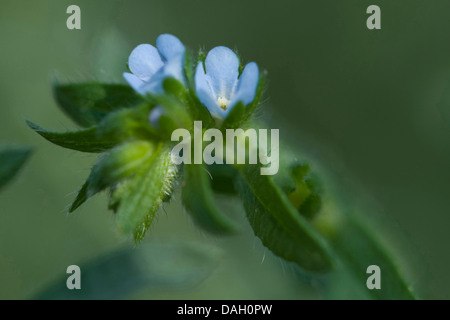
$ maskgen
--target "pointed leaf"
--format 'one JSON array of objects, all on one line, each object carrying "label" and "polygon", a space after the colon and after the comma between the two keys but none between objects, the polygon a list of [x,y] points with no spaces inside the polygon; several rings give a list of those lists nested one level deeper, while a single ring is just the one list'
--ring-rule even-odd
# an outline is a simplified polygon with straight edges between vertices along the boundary
[{"label": "pointed leaf", "polygon": [[91,197],[97,193],[104,190],[109,187],[113,187],[116,184],[125,179],[130,178],[139,170],[144,163],[150,159],[154,151],[155,147],[152,143],[145,141],[134,141],[117,147],[112,150],[108,154],[104,155],[94,167],[89,177],[86,182],[80,190],[76,198],[69,211],[72,212]]},{"label": "pointed leaf", "polygon": [[59,133],[59,132],[48,131],[29,121],[27,121],[28,126],[48,141],[65,148],[83,152],[98,153],[108,150],[119,142],[105,136],[99,139],[96,127],[70,132]]},{"label": "pointed leaf", "polygon": [[84,127],[94,126],[110,112],[121,108],[125,108],[136,105],[143,100],[134,92],[131,86],[114,84],[86,83],[78,84],[55,84],[54,89],[55,98],[62,110],[78,124]]},{"label": "pointed leaf", "polygon": [[11,146],[0,146],[0,189],[4,186],[15,176],[31,154],[31,149],[27,147]]}]

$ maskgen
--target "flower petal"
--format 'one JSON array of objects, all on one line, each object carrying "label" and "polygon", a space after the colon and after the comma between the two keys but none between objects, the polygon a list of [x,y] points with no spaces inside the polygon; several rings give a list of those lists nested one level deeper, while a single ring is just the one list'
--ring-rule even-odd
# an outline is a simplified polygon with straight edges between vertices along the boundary
[{"label": "flower petal", "polygon": [[211,114],[221,117],[222,111],[217,101],[217,97],[214,92],[212,88],[211,81],[210,77],[205,73],[202,62],[200,62],[197,66],[195,74],[195,79],[196,93],[200,101],[207,107]]},{"label": "flower petal", "polygon": [[185,84],[185,80],[183,74],[184,59],[184,55],[182,53],[176,57],[170,60],[152,76],[152,78],[147,82],[139,89],[145,93],[159,94],[163,93],[163,83],[164,79],[171,77],[176,79]]},{"label": "flower petal", "polygon": [[245,105],[250,104],[255,98],[258,85],[259,81],[259,70],[257,64],[254,62],[249,62],[245,67],[238,81],[236,91],[230,102],[228,109],[231,109],[237,102],[241,101]]},{"label": "flower petal", "polygon": [[163,62],[159,53],[157,49],[151,45],[147,44],[141,44],[134,49],[130,55],[128,62],[131,72],[144,81],[148,81],[163,65]]},{"label": "flower petal", "polygon": [[221,97],[229,100],[236,86],[239,73],[239,59],[233,51],[226,47],[220,46],[212,49],[208,54],[205,61],[206,74],[210,77],[213,88],[218,97]]},{"label": "flower petal", "polygon": [[176,37],[170,34],[162,34],[157,38],[156,42],[157,48],[162,57],[167,61],[181,54],[184,54],[185,50],[185,48],[181,41]]},{"label": "flower petal", "polygon": [[162,71],[164,78],[171,77],[175,78],[176,79],[184,84],[186,84],[186,82],[184,76],[184,71],[185,59],[184,50],[183,53],[179,54],[176,56],[174,56],[169,60],[167,62],[164,66],[162,70]]},{"label": "flower petal", "polygon": [[133,74],[125,72],[124,74],[123,72],[123,76],[125,79],[133,89],[137,92],[141,94],[143,94],[143,92],[141,92],[141,89],[144,83],[142,80]]}]

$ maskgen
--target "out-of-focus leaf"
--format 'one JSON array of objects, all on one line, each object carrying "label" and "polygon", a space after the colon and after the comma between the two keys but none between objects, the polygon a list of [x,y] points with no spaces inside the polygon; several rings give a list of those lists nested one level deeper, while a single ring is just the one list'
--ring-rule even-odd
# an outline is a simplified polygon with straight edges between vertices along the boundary
[{"label": "out-of-focus leaf", "polygon": [[83,152],[98,153],[108,150],[119,142],[109,138],[106,136],[99,138],[96,127],[70,132],[59,133],[59,132],[48,131],[29,121],[27,121],[28,126],[48,141],[65,148]]},{"label": "out-of-focus leaf", "polygon": [[93,83],[68,84],[63,85],[58,83],[54,85],[54,94],[57,101],[62,110],[78,124],[84,127],[90,127],[95,125],[110,112],[121,108],[125,108],[136,105],[142,101],[142,100],[134,91],[131,87],[126,85]]},{"label": "out-of-focus leaf", "polygon": [[239,171],[241,177],[238,182],[238,189],[246,210],[248,219],[255,233],[261,240],[264,245],[277,255],[288,261],[294,262],[307,271],[322,272],[329,270],[333,265],[334,254],[324,239],[308,222],[305,218],[300,215],[290,202],[287,197],[273,182],[270,176],[260,174],[260,165],[244,165]]},{"label": "out-of-focus leaf", "polygon": [[146,162],[132,180],[126,184],[126,190],[120,190],[120,197],[116,213],[116,222],[120,229],[126,234],[133,234],[136,242],[142,240],[154,217],[159,207],[163,201],[166,195],[172,193],[173,184],[176,180],[177,172],[176,166],[172,163],[169,150],[166,146],[160,145],[155,151],[151,159]]},{"label": "out-of-focus leaf", "polygon": [[204,166],[200,164],[186,164],[183,168],[184,179],[182,193],[182,200],[184,206],[198,224],[206,230],[213,233],[224,234],[233,233],[236,228],[229,218],[216,206],[211,186],[210,178]]},{"label": "out-of-focus leaf", "polygon": [[112,253],[84,265],[80,265],[81,275],[81,290],[69,290],[66,285],[66,280],[70,275],[63,276],[49,288],[38,294],[35,298],[44,300],[63,299],[87,299],[91,300],[114,299],[124,299],[142,292],[177,290],[193,287],[205,279],[218,264],[222,253],[216,248],[209,245],[190,242],[169,240],[145,244],[133,249],[123,249]]},{"label": "out-of-focus leaf", "polygon": [[[412,291],[411,287],[406,283],[401,272],[388,251],[377,239],[377,237],[368,226],[363,224],[353,216],[347,215],[339,225],[331,240],[333,246],[355,279],[358,284],[368,291],[369,295],[376,299],[393,299],[398,300],[415,299],[415,295]],[[381,289],[370,290],[366,288],[366,281],[369,276],[366,272],[368,267],[372,265],[377,265],[381,271]]]},{"label": "out-of-focus leaf", "polygon": [[19,170],[24,164],[30,155],[31,153],[31,149],[27,147],[15,146],[0,146],[0,189],[4,186],[17,174]]}]

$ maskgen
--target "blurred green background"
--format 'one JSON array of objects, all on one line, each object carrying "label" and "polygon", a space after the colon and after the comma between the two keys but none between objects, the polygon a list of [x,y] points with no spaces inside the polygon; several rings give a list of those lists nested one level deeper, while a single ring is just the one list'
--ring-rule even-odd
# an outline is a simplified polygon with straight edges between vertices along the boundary
[{"label": "blurred green background", "polygon": [[[105,253],[132,246],[131,241],[121,236],[115,228],[112,214],[106,210],[106,196],[96,197],[70,217],[65,211],[94,164],[95,156],[62,149],[45,141],[26,126],[25,120],[31,120],[47,128],[60,131],[77,128],[59,110],[52,98],[51,83],[54,77],[63,81],[87,81],[121,82],[129,53],[139,43],[154,43],[159,33],[172,33],[194,50],[222,45],[237,49],[245,62],[255,61],[270,73],[265,105],[258,114],[280,130],[281,140],[287,140],[327,170],[346,205],[365,208],[365,214],[376,220],[390,236],[390,246],[400,252],[406,267],[413,276],[412,286],[425,298],[450,298],[450,254],[448,248],[450,241],[450,123],[441,115],[446,112],[437,106],[450,79],[450,2],[446,0],[423,1],[417,0],[387,1],[346,0],[250,1],[172,0],[150,1],[48,1],[2,0],[0,15],[0,105],[0,143],[33,145],[35,153],[17,179],[0,194],[0,298],[29,298],[64,275],[68,265],[81,265]],[[223,202],[228,212],[244,226],[241,234],[227,238],[218,238],[204,233],[197,228],[180,206],[180,200],[176,198],[170,206],[165,206],[147,236],[150,240],[172,238],[210,243],[222,249],[223,253],[217,268],[198,286],[175,290],[142,292],[132,297],[147,298],[281,299],[321,298],[314,284],[296,281],[292,269],[264,249],[248,227],[239,204]],[[380,5],[382,12],[382,30],[371,31],[366,28],[366,8],[372,4]],[[81,30],[68,30],[66,8],[73,3],[81,7]]]}]

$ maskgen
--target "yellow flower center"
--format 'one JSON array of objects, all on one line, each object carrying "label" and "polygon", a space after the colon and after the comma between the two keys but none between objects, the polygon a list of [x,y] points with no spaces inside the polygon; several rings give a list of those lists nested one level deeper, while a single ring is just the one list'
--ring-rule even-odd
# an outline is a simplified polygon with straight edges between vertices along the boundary
[{"label": "yellow flower center", "polygon": [[222,109],[225,110],[226,110],[230,101],[227,99],[223,97],[218,97],[218,102]]}]

